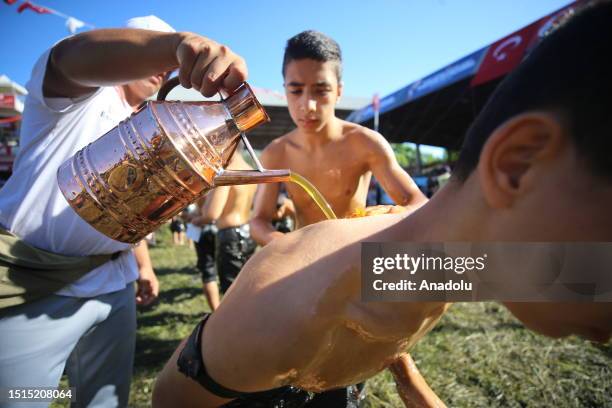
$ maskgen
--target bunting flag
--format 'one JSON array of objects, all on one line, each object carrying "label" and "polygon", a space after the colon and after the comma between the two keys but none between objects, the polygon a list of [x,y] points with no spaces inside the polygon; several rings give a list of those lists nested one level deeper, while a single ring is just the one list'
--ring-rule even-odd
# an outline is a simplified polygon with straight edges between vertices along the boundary
[{"label": "bunting flag", "polygon": [[40,14],[50,14],[51,12],[50,10],[44,7],[36,5],[33,4],[28,1],[25,1],[18,7],[17,12],[20,13],[28,9]]},{"label": "bunting flag", "polygon": [[66,27],[71,34],[75,34],[77,30],[84,27],[91,28],[95,28],[94,26],[71,16],[69,16],[56,10],[40,5],[28,0],[24,1],[16,0],[3,0],[4,3],[8,5],[12,5],[19,2],[20,3],[16,10],[20,14],[27,10],[30,10],[39,14],[50,14],[64,19]]},{"label": "bunting flag", "polygon": [[71,34],[73,34],[80,28],[84,27],[85,23],[73,17],[69,17],[66,21],[66,26]]}]

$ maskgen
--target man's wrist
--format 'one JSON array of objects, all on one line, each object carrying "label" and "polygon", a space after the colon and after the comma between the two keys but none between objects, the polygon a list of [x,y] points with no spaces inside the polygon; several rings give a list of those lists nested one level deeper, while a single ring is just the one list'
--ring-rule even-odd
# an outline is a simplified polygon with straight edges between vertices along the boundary
[{"label": "man's wrist", "polygon": [[173,33],[168,33],[168,47],[167,52],[171,55],[177,68],[179,66],[180,62],[178,58],[178,47],[184,40],[188,35],[193,35],[192,33],[186,32],[177,32]]},{"label": "man's wrist", "polygon": [[163,31],[147,37],[145,45],[148,50],[155,50],[155,59],[157,59],[156,65],[159,64],[163,64],[160,72],[173,70],[179,67],[180,63],[178,59],[177,52],[179,46],[188,33],[180,32],[173,32],[167,33]]},{"label": "man's wrist", "polygon": [[149,265],[140,265],[138,269],[141,274],[144,273],[148,273],[153,272],[153,268],[151,264],[147,264]]}]

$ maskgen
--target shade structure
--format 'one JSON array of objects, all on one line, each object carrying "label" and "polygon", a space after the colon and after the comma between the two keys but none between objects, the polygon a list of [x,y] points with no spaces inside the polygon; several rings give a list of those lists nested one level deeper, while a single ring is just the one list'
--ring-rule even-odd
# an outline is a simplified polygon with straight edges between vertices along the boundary
[{"label": "shade structure", "polygon": [[[577,8],[583,6],[588,1],[577,1],[543,17],[497,41],[470,54],[447,66],[380,99],[380,118],[379,131],[391,142],[410,142],[443,147],[452,150],[460,150],[465,133],[496,87],[506,75],[516,68],[533,47],[557,24],[565,17],[575,12]],[[374,107],[370,104],[350,114],[348,120],[370,127],[374,126]]]},{"label": "shade structure", "polygon": [[22,86],[13,81],[5,75],[0,75],[0,117],[15,116],[23,111],[23,101],[20,99],[27,94],[26,89]]}]

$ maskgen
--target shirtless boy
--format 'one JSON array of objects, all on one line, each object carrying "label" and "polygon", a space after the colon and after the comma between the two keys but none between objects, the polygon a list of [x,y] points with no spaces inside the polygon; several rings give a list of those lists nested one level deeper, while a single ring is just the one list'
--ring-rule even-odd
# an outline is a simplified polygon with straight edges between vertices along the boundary
[{"label": "shirtless boy", "polygon": [[[378,133],[358,125],[341,120],[335,116],[335,106],[342,93],[340,48],[335,41],[319,32],[305,31],[291,38],[287,43],[283,64],[283,72],[288,108],[296,129],[272,142],[262,153],[262,164],[269,169],[288,168],[308,179],[323,195],[339,218],[345,217],[358,208],[364,207],[370,179],[373,174],[397,204],[417,207],[427,200],[407,173],[400,167],[388,142]],[[284,234],[273,229],[272,222],[276,212],[276,203],[279,190],[279,184],[264,184],[259,186],[255,202],[251,229],[253,237],[261,246]],[[298,228],[326,219],[320,209],[299,186],[288,183],[286,188],[295,206]]]},{"label": "shirtless boy", "polygon": [[[397,204],[415,208],[426,202],[426,198],[406,172],[400,167],[388,142],[378,133],[359,125],[344,121],[335,116],[335,106],[342,93],[342,61],[340,47],[334,40],[324,34],[314,31],[304,31],[287,40],[282,70],[289,113],[297,129],[273,141],[262,153],[263,166],[271,169],[287,168],[307,178],[322,194],[329,203],[338,218],[344,218],[356,210],[365,207],[368,187],[372,173]],[[280,184],[262,184],[258,188],[251,225],[252,236],[261,245],[265,245],[275,238],[284,235],[273,227]],[[312,199],[297,185],[287,183],[286,188],[295,208],[297,229],[326,219]],[[351,390],[339,390],[317,398],[326,401],[324,405],[338,407],[347,405],[341,402]]]},{"label": "shirtless boy", "polygon": [[[214,241],[214,259],[216,270],[220,280],[221,292],[225,293],[237,276],[243,266],[253,253],[256,246],[250,235],[249,222],[256,185],[234,185],[218,187],[207,195],[201,208],[201,215],[191,220],[198,225],[209,225],[214,222],[217,231]],[[213,268],[208,268],[207,276],[203,276],[204,286],[204,292],[212,310],[216,310],[219,304],[219,290],[216,283],[216,275]],[[240,148],[234,154],[227,169],[240,170],[248,170],[253,168],[243,159]]]},{"label": "shirtless boy", "polygon": [[[229,288],[248,259],[253,253],[256,246],[250,235],[250,229],[248,223],[250,218],[253,199],[257,186],[252,184],[246,185],[234,185],[215,188],[208,196],[203,209],[204,218],[208,220],[216,220],[217,231],[215,257],[217,269],[220,280],[221,292],[225,293]],[[254,169],[244,160],[240,148],[234,154],[228,167],[231,170],[250,170]]]}]

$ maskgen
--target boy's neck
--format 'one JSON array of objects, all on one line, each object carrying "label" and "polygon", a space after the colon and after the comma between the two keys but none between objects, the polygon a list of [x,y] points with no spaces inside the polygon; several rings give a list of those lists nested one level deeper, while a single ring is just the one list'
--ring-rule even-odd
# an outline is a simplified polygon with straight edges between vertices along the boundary
[{"label": "boy's neck", "polygon": [[[464,188],[453,181],[449,183],[439,191],[423,206],[402,220],[397,224],[396,239],[400,241],[438,242],[469,241],[475,241],[486,240],[486,227],[487,211],[478,200],[471,198]],[[465,211],[470,208],[474,211]]]},{"label": "boy's neck", "polygon": [[311,149],[317,149],[324,146],[330,142],[341,138],[343,129],[342,122],[340,119],[334,116],[320,131],[307,133],[300,130],[299,132],[302,140],[304,140]]}]

